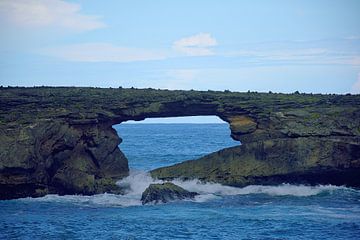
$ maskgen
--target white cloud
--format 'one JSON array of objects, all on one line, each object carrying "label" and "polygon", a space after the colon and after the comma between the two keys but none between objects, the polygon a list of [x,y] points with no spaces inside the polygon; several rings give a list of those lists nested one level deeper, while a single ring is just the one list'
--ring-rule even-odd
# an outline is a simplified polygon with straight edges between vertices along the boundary
[{"label": "white cloud", "polygon": [[305,49],[293,49],[271,50],[244,50],[227,53],[225,55],[231,56],[244,57],[249,57],[267,60],[308,60],[309,58],[318,57],[324,55],[325,55],[329,52],[325,49],[317,48],[309,48]]},{"label": "white cloud", "polygon": [[183,38],[178,40],[173,43],[173,48],[177,51],[185,54],[191,56],[203,56],[214,55],[214,53],[211,48],[212,47],[217,46],[217,42],[215,38],[214,38],[208,33],[201,33],[185,38]]},{"label": "white cloud", "polygon": [[[171,52],[171,49],[163,49],[161,50],[151,49],[131,48],[119,46],[107,43],[83,43],[81,44],[76,44],[56,47],[52,48],[43,49],[38,53],[45,55],[60,58],[67,61],[88,62],[130,62],[139,61],[160,60],[182,56],[178,53]],[[174,44],[174,49],[187,56],[201,56],[214,55],[210,47],[218,45],[217,44],[216,40],[206,33],[201,33],[196,35],[178,40]],[[173,74],[179,76],[179,78],[186,79],[193,78],[194,72],[192,71],[179,71]]]},{"label": "white cloud", "polygon": [[51,56],[63,59],[68,61],[91,62],[131,62],[138,61],[159,60],[164,59],[167,57],[165,53],[161,51],[153,51],[144,49],[134,48],[129,48],[117,46],[111,44],[105,43],[88,43],[84,44],[80,44],[70,45],[54,48],[50,48],[41,50],[40,53],[44,55]]},{"label": "white cloud", "polygon": [[249,63],[284,63],[284,64],[288,63],[315,64],[320,64],[343,65],[347,65],[360,66],[360,56],[356,55],[356,52],[345,52],[332,50],[324,48],[308,48],[290,49],[283,48],[285,49],[279,49],[269,50],[265,49],[251,50],[245,50],[235,51],[224,53],[224,56],[239,57],[243,58]]},{"label": "white cloud", "polygon": [[8,25],[12,25],[20,27],[32,28],[51,27],[55,27],[79,31],[93,30],[94,29],[105,27],[104,23],[100,21],[98,16],[86,15],[80,13],[81,8],[79,4],[70,3],[60,0],[0,0],[0,21],[4,21]]},{"label": "white cloud", "polygon": [[352,93],[360,94],[360,73],[359,72],[358,77],[357,81],[353,84],[351,91],[352,89]]}]

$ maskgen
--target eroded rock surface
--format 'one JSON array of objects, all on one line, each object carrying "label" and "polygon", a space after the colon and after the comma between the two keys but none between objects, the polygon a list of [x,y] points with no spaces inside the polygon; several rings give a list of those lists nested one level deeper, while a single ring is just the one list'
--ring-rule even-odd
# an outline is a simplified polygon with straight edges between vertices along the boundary
[{"label": "eroded rock surface", "polygon": [[269,140],[250,143],[239,146],[224,149],[206,156],[197,160],[188,161],[168,167],[161,168],[151,171],[151,176],[165,180],[170,180],[176,178],[180,178],[187,180],[196,178],[208,182],[215,182],[233,186],[242,187],[249,185],[269,185],[285,183],[308,184],[324,184],[345,185],[355,187],[360,187],[360,147],[359,140],[353,142],[345,138],[320,140],[314,136],[307,138],[300,138]]},{"label": "eroded rock surface", "polygon": [[[229,123],[232,137],[242,143],[241,147],[226,149],[199,161],[199,171],[188,169],[188,162],[175,171],[153,171],[152,175],[167,178],[177,176],[188,178],[198,177],[209,180],[237,185],[253,182],[239,179],[259,179],[259,183],[266,180],[261,176],[286,175],[306,171],[306,176],[316,177],[322,168],[346,169],[346,173],[355,174],[359,179],[358,152],[360,129],[360,95],[317,95],[295,94],[238,93],[207,91],[176,91],[145,89],[54,88],[43,87],[41,88],[0,88],[0,199],[8,199],[29,196],[42,196],[48,193],[67,194],[91,194],[103,192],[121,192],[115,184],[116,180],[128,175],[128,167],[127,160],[118,147],[121,140],[111,126],[129,120],[141,120],[152,117],[163,117],[215,115]],[[286,165],[279,173],[275,164]],[[295,182],[304,180],[301,173]],[[231,168],[221,162],[231,162]],[[338,159],[339,153],[348,157]],[[273,147],[266,147],[270,141]],[[207,167],[211,161],[212,167]],[[302,163],[304,168],[298,168]],[[343,182],[348,183],[347,177]],[[260,168],[253,161],[260,164]],[[312,159],[309,163],[308,156]]]},{"label": "eroded rock surface", "polygon": [[115,131],[110,127],[99,125],[95,127],[83,126],[72,126],[63,122],[45,121],[40,121],[23,128],[15,127],[1,130],[0,159],[0,179],[1,199],[31,196],[41,196],[48,193],[67,194],[92,194],[106,192],[120,191],[115,184],[115,180],[126,176],[128,171],[127,159],[118,148],[120,140]]},{"label": "eroded rock surface", "polygon": [[150,184],[149,186],[142,194],[141,200],[143,205],[145,204],[152,203],[156,204],[161,203],[165,203],[176,200],[191,199],[193,199],[199,193],[194,192],[190,192],[172,183],[168,182],[160,184]]}]

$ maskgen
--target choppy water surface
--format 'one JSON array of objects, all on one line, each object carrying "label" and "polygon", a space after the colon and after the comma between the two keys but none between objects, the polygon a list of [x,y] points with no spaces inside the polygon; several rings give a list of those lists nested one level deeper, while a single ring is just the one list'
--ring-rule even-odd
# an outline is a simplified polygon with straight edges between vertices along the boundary
[{"label": "choppy water surface", "polygon": [[0,201],[0,239],[360,239],[360,191],[344,187],[330,186],[299,186],[284,184],[277,186],[250,186],[243,188],[226,187],[219,184],[202,184],[196,181],[173,181],[186,189],[201,193],[194,200],[155,205],[142,206],[140,200],[141,193],[150,183],[155,182],[145,171],[156,167],[169,165],[187,159],[192,159],[219,149],[237,144],[229,139],[228,125],[216,124],[206,124],[202,125],[192,124],[144,124],[115,126],[124,141],[120,146],[128,157],[132,170],[130,176],[122,180],[118,184],[131,185],[131,190],[125,195],[102,194],[93,196],[63,196],[51,195],[35,199],[29,198],[6,201]]}]

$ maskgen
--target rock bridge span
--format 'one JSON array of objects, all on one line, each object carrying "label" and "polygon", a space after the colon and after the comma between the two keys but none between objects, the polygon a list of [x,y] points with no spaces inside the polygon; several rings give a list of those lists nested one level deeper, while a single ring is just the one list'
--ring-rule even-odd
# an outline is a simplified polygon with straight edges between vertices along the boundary
[{"label": "rock bridge span", "polygon": [[42,196],[48,193],[67,194],[92,194],[104,192],[122,192],[113,182],[128,175],[127,159],[118,147],[121,141],[112,126],[128,120],[140,120],[153,117],[168,117],[214,115],[229,123],[232,138],[242,142],[242,146],[222,150],[199,160],[152,171],[152,176],[164,179],[181,178],[197,178],[238,186],[250,184],[271,184],[284,181],[297,182],[347,184],[353,186],[359,186],[359,180],[360,156],[360,95],[271,94],[263,93],[245,93],[209,91],[177,91],[146,89],[114,89],[59,87],[41,87],[37,88],[0,88],[0,192],[1,200],[29,196]]}]

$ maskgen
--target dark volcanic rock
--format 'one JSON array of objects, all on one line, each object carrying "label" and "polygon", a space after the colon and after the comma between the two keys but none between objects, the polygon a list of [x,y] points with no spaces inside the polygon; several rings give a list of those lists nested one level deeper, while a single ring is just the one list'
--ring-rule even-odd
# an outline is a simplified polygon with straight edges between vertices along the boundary
[{"label": "dark volcanic rock", "polygon": [[[166,117],[208,115],[215,115],[229,123],[232,137],[242,143],[242,147],[227,149],[213,154],[195,163],[186,163],[169,168],[153,171],[152,175],[164,178],[180,177],[187,178],[197,177],[208,180],[236,185],[242,185],[250,183],[276,182],[282,179],[298,182],[303,181],[346,184],[360,186],[353,176],[359,179],[358,151],[360,132],[360,95],[335,95],[281,94],[181,91],[142,89],[57,88],[43,87],[39,88],[0,88],[0,199],[7,199],[30,196],[37,197],[48,193],[63,194],[89,194],[120,191],[114,182],[128,175],[128,161],[118,147],[121,140],[111,126],[129,120],[140,120],[152,117]],[[192,164],[197,168],[191,169]]]},{"label": "dark volcanic rock", "polygon": [[150,184],[149,186],[142,194],[141,200],[143,205],[149,203],[154,203],[156,204],[161,202],[164,203],[175,200],[180,200],[188,198],[193,199],[195,196],[199,194],[195,192],[190,192],[172,183],[168,182],[165,183],[161,184]]},{"label": "dark volcanic rock", "polygon": [[65,123],[60,123],[49,121],[43,122],[39,121],[28,127],[20,128],[6,129],[6,135],[1,135],[2,144],[0,146],[0,199],[6,199],[31,196],[36,197],[49,193],[66,194],[92,194],[106,192],[116,192],[120,191],[115,184],[115,180],[126,176],[128,170],[127,159],[118,148],[120,140],[115,131],[108,127],[99,125],[95,128],[83,126],[71,126]]}]

